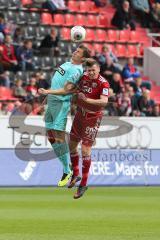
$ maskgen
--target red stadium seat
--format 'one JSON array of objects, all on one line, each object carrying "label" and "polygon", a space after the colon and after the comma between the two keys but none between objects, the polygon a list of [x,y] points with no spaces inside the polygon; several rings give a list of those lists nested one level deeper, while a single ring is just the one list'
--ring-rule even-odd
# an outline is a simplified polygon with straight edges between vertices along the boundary
[{"label": "red stadium seat", "polygon": [[64,15],[62,14],[55,14],[54,17],[53,25],[58,26],[63,26],[65,22],[64,17]]},{"label": "red stadium seat", "polygon": [[86,26],[86,20],[85,16],[81,14],[77,14],[76,16],[75,14],[75,25],[80,26]]},{"label": "red stadium seat", "polygon": [[92,27],[96,27],[98,23],[97,22],[97,17],[93,15],[88,15],[86,19],[87,23],[87,26]]},{"label": "red stadium seat", "polygon": [[15,98],[12,94],[12,90],[9,88],[0,86],[0,100],[18,100],[18,98]]},{"label": "red stadium seat", "polygon": [[107,28],[109,24],[108,21],[107,15],[100,15],[98,19],[98,27],[105,28]]},{"label": "red stadium seat", "polygon": [[62,28],[61,31],[61,38],[65,40],[70,40],[70,29],[68,28]]},{"label": "red stadium seat", "polygon": [[93,48],[95,52],[97,52],[101,53],[102,49],[102,44],[95,43],[94,45],[93,43]]},{"label": "red stadium seat", "polygon": [[72,12],[79,12],[79,7],[76,1],[68,1],[68,9]]},{"label": "red stadium seat", "polygon": [[94,30],[90,29],[86,29],[86,37],[85,41],[87,41],[91,42],[95,41],[95,34]]},{"label": "red stadium seat", "polygon": [[63,25],[68,26],[74,26],[74,15],[70,14],[66,14],[65,17],[65,24]]},{"label": "red stadium seat", "polygon": [[42,13],[41,16],[41,20],[42,24],[47,25],[52,25],[53,23],[53,19],[51,14],[49,13]]},{"label": "red stadium seat", "polygon": [[96,32],[96,40],[100,42],[106,42],[107,40],[107,34],[105,30],[97,29]]},{"label": "red stadium seat", "polygon": [[89,11],[90,13],[94,13],[94,14],[98,12],[99,12],[99,8],[95,5],[94,1],[85,1],[88,2],[89,7]]},{"label": "red stadium seat", "polygon": [[138,57],[139,56],[138,49],[136,45],[128,45],[128,57]]},{"label": "red stadium seat", "polygon": [[117,42],[118,38],[117,30],[108,30],[107,33],[108,38],[107,41],[110,42]]},{"label": "red stadium seat", "polygon": [[80,1],[79,4],[79,12],[86,13],[90,11],[90,1]]},{"label": "red stadium seat", "polygon": [[33,3],[33,1],[31,0],[21,0],[21,2],[24,7],[27,6],[34,4]]},{"label": "red stadium seat", "polygon": [[127,52],[126,45],[118,44],[116,46],[116,53],[117,57],[126,57],[127,56]]},{"label": "red stadium seat", "polygon": [[129,32],[130,34],[129,30],[120,30],[119,33],[119,37],[118,42],[128,42],[129,40]]},{"label": "red stadium seat", "polygon": [[130,31],[129,42],[134,43],[138,43],[140,40],[140,35],[138,31]]}]

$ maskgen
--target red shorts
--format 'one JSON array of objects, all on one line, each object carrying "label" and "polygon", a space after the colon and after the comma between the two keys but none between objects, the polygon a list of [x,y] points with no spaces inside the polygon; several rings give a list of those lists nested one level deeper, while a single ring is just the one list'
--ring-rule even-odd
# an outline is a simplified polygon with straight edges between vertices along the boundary
[{"label": "red shorts", "polygon": [[74,119],[73,122],[70,134],[70,140],[73,141],[78,142],[82,141],[82,144],[88,146],[92,146],[95,140],[101,122],[102,116],[103,116],[101,112],[99,114],[83,112],[80,109],[76,114]]}]

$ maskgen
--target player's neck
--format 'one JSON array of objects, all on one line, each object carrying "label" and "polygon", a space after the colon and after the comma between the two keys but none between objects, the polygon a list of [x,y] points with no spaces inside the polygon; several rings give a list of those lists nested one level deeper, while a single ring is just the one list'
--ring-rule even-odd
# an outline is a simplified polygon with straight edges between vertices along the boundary
[{"label": "player's neck", "polygon": [[82,63],[71,59],[71,63],[75,65],[81,65]]}]

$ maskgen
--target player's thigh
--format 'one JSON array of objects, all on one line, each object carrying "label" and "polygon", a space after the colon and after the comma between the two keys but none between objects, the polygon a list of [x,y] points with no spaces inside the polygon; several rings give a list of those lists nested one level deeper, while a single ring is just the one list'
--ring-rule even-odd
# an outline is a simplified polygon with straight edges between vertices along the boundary
[{"label": "player's thigh", "polygon": [[46,129],[49,129],[47,130],[52,129],[52,126],[53,120],[51,112],[49,106],[47,106],[47,108],[45,112],[45,125]]},{"label": "player's thigh", "polygon": [[81,118],[81,114],[78,112],[77,112],[74,118],[71,129],[70,136],[70,141],[79,142],[80,142],[81,138],[81,130],[83,126],[83,119]]},{"label": "player's thigh", "polygon": [[53,112],[54,128],[55,130],[60,131],[65,131],[66,127],[68,114],[70,110],[70,102],[66,101],[64,103],[63,101],[61,105],[61,103],[56,105],[57,111],[55,112]]}]

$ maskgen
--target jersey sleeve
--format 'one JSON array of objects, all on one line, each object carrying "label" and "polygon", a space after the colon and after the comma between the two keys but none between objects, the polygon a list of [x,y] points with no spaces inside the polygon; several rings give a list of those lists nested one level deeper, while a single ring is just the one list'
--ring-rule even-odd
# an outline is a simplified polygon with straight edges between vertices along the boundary
[{"label": "jersey sleeve", "polygon": [[103,82],[101,86],[101,91],[100,95],[101,95],[109,97],[109,89],[110,87],[108,82]]},{"label": "jersey sleeve", "polygon": [[82,75],[81,71],[78,69],[72,68],[74,69],[71,69],[68,75],[68,77],[67,81],[76,85],[79,81]]}]

